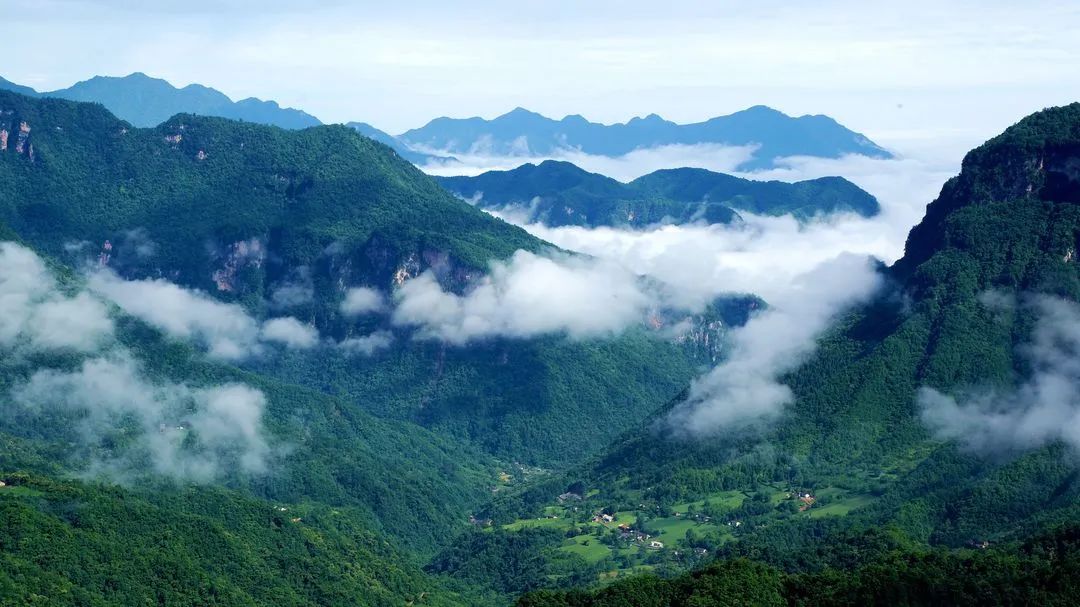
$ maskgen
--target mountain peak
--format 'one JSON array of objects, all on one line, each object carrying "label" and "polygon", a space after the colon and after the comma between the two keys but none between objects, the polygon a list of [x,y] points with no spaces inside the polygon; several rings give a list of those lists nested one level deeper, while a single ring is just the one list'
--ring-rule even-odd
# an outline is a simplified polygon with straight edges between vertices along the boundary
[{"label": "mountain peak", "polygon": [[945,183],[938,198],[929,204],[923,220],[910,231],[905,248],[905,255],[896,263],[901,272],[911,271],[951,241],[949,234],[957,228],[950,226],[951,218],[961,213],[969,213],[967,207],[1001,205],[1023,205],[1033,202],[1073,205],[1080,203],[1080,130],[1080,101],[1069,105],[1046,109],[1026,117],[966,155],[959,175]]},{"label": "mountain peak", "polygon": [[546,118],[540,114],[518,106],[512,110],[496,118],[496,120],[509,118],[513,119],[530,118]]},{"label": "mountain peak", "polygon": [[635,116],[628,121],[627,125],[652,125],[665,123],[667,121],[659,115],[655,113],[651,113],[643,117],[639,117]]},{"label": "mountain peak", "polygon": [[732,114],[732,116],[739,115],[761,116],[789,118],[791,117],[786,114],[769,106],[758,104]]}]

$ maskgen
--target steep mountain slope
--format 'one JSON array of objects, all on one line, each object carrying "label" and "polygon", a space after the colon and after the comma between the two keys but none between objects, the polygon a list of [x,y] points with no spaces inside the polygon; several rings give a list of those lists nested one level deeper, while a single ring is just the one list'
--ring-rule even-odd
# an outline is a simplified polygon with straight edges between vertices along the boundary
[{"label": "steep mountain slope", "polygon": [[[33,272],[32,255],[5,226],[0,226],[0,299],[4,307],[0,355],[0,516],[3,520],[0,601],[57,604],[265,604],[312,605],[334,603],[397,605],[410,600],[432,605],[451,595],[418,569],[421,557],[440,547],[497,480],[498,464],[477,451],[409,424],[377,419],[327,396],[209,360],[192,346],[166,338],[161,332],[112,309],[105,323],[85,324],[87,310],[106,310],[85,294],[82,276],[51,261]],[[93,343],[70,339],[89,328],[102,333]],[[48,271],[56,281],[37,291]],[[44,312],[51,306],[63,312],[63,317]]]},{"label": "steep mountain slope", "polygon": [[769,215],[791,214],[800,219],[838,212],[854,212],[871,217],[880,211],[875,198],[843,178],[832,177],[794,183],[753,181],[702,169],[683,168],[657,171],[626,184],[601,175],[587,172],[570,163],[548,160],[538,165],[526,164],[510,171],[491,171],[475,177],[438,177],[439,184],[479,207],[518,214],[523,220],[553,226],[577,225],[592,226],[610,225],[645,226],[661,222],[685,223],[699,221],[724,224],[739,220],[737,210]]},{"label": "steep mountain slope", "polygon": [[[966,156],[961,174],[946,184],[908,240],[905,256],[885,272],[890,284],[876,299],[846,315],[820,343],[816,354],[784,379],[795,399],[777,424],[762,434],[733,432],[695,440],[670,435],[664,424],[648,424],[628,434],[589,466],[494,504],[489,514],[514,528],[543,513],[571,521],[547,525],[589,539],[591,517],[602,511],[634,529],[594,550],[594,573],[612,567],[626,570],[644,563],[679,568],[694,565],[691,549],[723,557],[746,556],[797,572],[825,567],[823,557],[845,532],[880,528],[909,545],[959,547],[1018,541],[1045,528],[1080,521],[1080,464],[1075,455],[1075,327],[1080,316],[1080,274],[1075,255],[1080,242],[1080,103],[1035,113]],[[659,536],[663,549],[635,548],[633,532]]]},{"label": "steep mountain slope", "polygon": [[[47,253],[62,255],[66,241],[90,241],[95,250],[108,239],[121,240],[123,230],[146,228],[159,246],[151,264],[174,271],[173,280],[240,299],[274,278],[273,269],[220,282],[212,278],[238,246],[252,238],[263,241],[283,269],[313,262],[333,243],[341,266],[354,257],[356,280],[364,278],[388,286],[399,264],[411,255],[422,257],[427,250],[444,251],[456,264],[478,270],[494,257],[504,257],[518,249],[537,249],[541,244],[524,232],[465,206],[382,146],[341,126],[290,132],[215,118],[180,115],[153,129],[133,129],[99,107],[0,93],[5,129],[13,141],[4,157],[5,186],[0,194],[0,213],[9,226]],[[133,253],[127,261],[119,250],[113,257],[117,263],[131,263],[130,275],[156,274]]]},{"label": "steep mountain slope", "polygon": [[[319,342],[304,351],[255,358],[247,368],[333,394],[354,406],[379,415],[412,422],[471,441],[504,458],[534,464],[567,464],[600,448],[676,393],[703,360],[692,348],[659,338],[645,325],[612,340],[492,339],[476,344],[445,344],[394,325],[387,309],[356,317],[341,310],[351,288],[375,290],[386,300],[406,280],[430,270],[442,288],[457,294],[469,289],[489,268],[490,261],[509,258],[516,250],[541,251],[546,245],[528,234],[460,201],[389,149],[341,125],[289,131],[220,119],[180,115],[153,129],[133,129],[98,106],[0,93],[1,126],[10,133],[10,147],[0,152],[0,217],[31,245],[74,266],[93,258],[125,279],[163,279],[242,306],[258,319],[286,311],[318,332]],[[349,356],[335,344],[375,336],[379,350]],[[717,338],[726,326],[704,330]]]},{"label": "steep mountain slope", "polygon": [[234,102],[228,97],[215,89],[196,84],[178,88],[165,81],[137,72],[123,77],[97,76],[64,89],[48,92],[37,93],[28,87],[19,86],[5,80],[0,83],[0,88],[34,96],[56,97],[76,101],[101,103],[114,114],[136,126],[149,127],[156,126],[174,115],[184,113],[228,118],[292,129],[299,129],[322,124],[318,119],[300,110],[280,107],[276,102],[249,98]]},{"label": "steep mountain slope", "polygon": [[547,156],[569,148],[598,155],[620,156],[636,150],[668,145],[720,144],[731,146],[757,146],[753,158],[740,166],[741,171],[774,167],[777,158],[796,156],[813,156],[833,158],[848,154],[858,154],[881,158],[891,157],[890,153],[860,134],[851,131],[824,115],[793,117],[763,106],[755,106],[731,115],[716,117],[700,123],[679,125],[652,114],[645,118],[635,118],[624,124],[605,125],[591,122],[576,114],[557,121],[519,107],[490,121],[477,117],[463,119],[437,118],[420,128],[408,131],[399,136],[406,144],[459,154],[474,153],[517,156]]},{"label": "steep mountain slope", "polygon": [[[988,385],[1003,390],[1027,380],[1035,363],[1024,353],[1042,314],[1037,305],[1022,303],[1043,293],[1076,302],[1080,297],[1080,277],[1074,253],[1080,240],[1080,182],[1074,174],[1080,136],[1080,103],[1035,114],[966,156],[961,174],[947,183],[938,199],[928,206],[926,218],[911,231],[904,257],[889,271],[894,287],[875,302],[852,313],[822,342],[819,354],[786,379],[797,395],[789,419],[776,430],[775,438],[794,457],[832,475],[853,475],[860,469],[869,474],[895,466],[935,466],[938,458],[974,463],[982,459],[931,439],[917,396],[921,386],[962,394],[964,389]],[[636,449],[669,451],[676,466],[709,452],[656,437],[632,439]],[[999,311],[995,296],[1016,296],[1017,306]],[[1050,439],[1046,446],[1026,456],[1056,459]],[[1016,522],[1005,517],[981,532],[1003,531]],[[1040,499],[1050,499],[1056,485],[1044,495],[1027,494],[1035,512]],[[629,459],[613,454],[604,465],[619,468]],[[718,464],[725,460],[722,447],[711,451]],[[996,474],[997,466],[989,466],[981,474]],[[971,538],[953,537],[948,541],[959,543]],[[638,469],[640,485],[649,482]],[[1062,474],[1073,463],[1062,461]],[[1077,489],[1066,484],[1062,489],[1071,493]],[[1021,466],[1022,458],[1005,465]]]}]

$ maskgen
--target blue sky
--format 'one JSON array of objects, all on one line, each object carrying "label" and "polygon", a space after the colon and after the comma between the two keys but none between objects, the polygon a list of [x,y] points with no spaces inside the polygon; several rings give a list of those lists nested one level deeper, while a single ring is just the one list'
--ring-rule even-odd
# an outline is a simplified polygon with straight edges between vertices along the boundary
[{"label": "blue sky", "polygon": [[556,117],[578,112],[593,120],[615,122],[654,111],[679,122],[696,121],[762,102],[792,114],[824,113],[889,145],[921,145],[943,139],[982,140],[1035,109],[1080,99],[1080,2],[935,2],[875,3],[834,1],[785,3],[582,1],[448,3],[425,0],[402,2],[195,0],[5,0],[7,35],[0,39],[0,51],[7,59],[1,76],[41,89],[60,88],[95,74],[121,75],[140,70],[180,85],[199,81],[235,97],[258,96],[305,109],[326,121],[365,120],[396,134],[438,115],[491,117],[519,105]]}]

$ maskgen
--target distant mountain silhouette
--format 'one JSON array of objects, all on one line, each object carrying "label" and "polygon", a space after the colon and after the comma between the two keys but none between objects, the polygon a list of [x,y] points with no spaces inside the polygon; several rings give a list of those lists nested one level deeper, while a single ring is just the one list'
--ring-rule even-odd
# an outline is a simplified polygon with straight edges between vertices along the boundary
[{"label": "distant mountain silhouette", "polygon": [[405,132],[398,137],[407,144],[454,154],[485,153],[496,155],[549,156],[570,148],[597,155],[620,156],[636,150],[669,145],[718,144],[734,146],[757,146],[753,158],[742,164],[740,171],[773,168],[778,158],[796,156],[836,158],[849,154],[858,154],[878,158],[890,158],[891,154],[861,134],[851,131],[827,116],[820,115],[792,117],[773,109],[758,105],[730,115],[717,117],[699,123],[680,125],[653,114],[620,124],[608,125],[593,123],[578,114],[555,120],[519,107],[492,120],[477,117],[460,119],[442,117],[433,120],[423,127]]},{"label": "distant mountain silhouette", "polygon": [[318,119],[300,110],[280,107],[276,102],[250,98],[234,102],[229,97],[217,90],[196,83],[178,89],[165,80],[151,77],[139,72],[123,77],[97,76],[64,89],[48,92],[38,92],[29,87],[22,86],[0,78],[0,88],[31,96],[57,97],[77,101],[100,103],[117,116],[137,127],[155,126],[180,113],[187,113],[228,118],[292,129],[321,125]]}]

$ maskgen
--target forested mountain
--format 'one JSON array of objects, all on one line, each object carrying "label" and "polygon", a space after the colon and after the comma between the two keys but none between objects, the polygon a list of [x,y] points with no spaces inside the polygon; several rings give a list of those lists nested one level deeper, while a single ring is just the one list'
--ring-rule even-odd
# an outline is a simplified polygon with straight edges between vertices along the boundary
[{"label": "forested mountain", "polygon": [[590,122],[578,114],[557,121],[519,107],[490,121],[477,117],[461,119],[443,117],[434,119],[424,126],[398,135],[406,144],[454,154],[473,153],[506,156],[547,156],[568,150],[606,156],[621,156],[637,150],[669,145],[713,144],[731,146],[755,146],[753,157],[739,166],[741,171],[772,168],[779,157],[810,156],[834,158],[850,154],[858,154],[877,158],[890,158],[891,154],[862,135],[849,130],[830,118],[822,115],[794,117],[764,106],[755,106],[730,115],[715,117],[703,122],[679,125],[654,114],[619,124],[607,125]]},{"label": "forested mountain", "polygon": [[[5,314],[0,322],[0,381],[6,412],[0,421],[0,496],[15,533],[3,541],[11,595],[30,597],[68,591],[72,604],[162,601],[258,604],[272,591],[291,604],[333,603],[348,595],[376,605],[407,599],[430,604],[459,592],[489,592],[476,586],[447,588],[418,569],[420,563],[455,540],[484,501],[546,472],[536,466],[566,465],[590,454],[645,417],[719,353],[726,327],[743,321],[758,301],[734,299],[711,308],[680,342],[655,327],[684,320],[655,311],[651,324],[588,340],[560,335],[488,338],[465,344],[439,339],[395,323],[389,310],[395,289],[421,274],[448,297],[465,293],[491,269],[491,262],[551,248],[523,231],[462,202],[383,145],[340,125],[294,131],[182,113],[151,129],[134,128],[99,105],[0,93],[0,266]],[[96,550],[122,573],[95,570],[79,577],[73,555]],[[165,540],[176,550],[149,560],[140,557]],[[301,546],[318,546],[319,558],[302,556]],[[196,531],[216,518],[226,519],[206,534]],[[61,556],[46,563],[36,558],[42,551]],[[252,570],[247,577],[227,573],[238,566]]]},{"label": "forested mountain", "polygon": [[[446,592],[418,569],[418,562],[450,541],[491,491],[524,481],[523,469],[484,453],[494,451],[526,461],[570,457],[602,445],[605,429],[538,425],[536,419],[591,415],[597,403],[611,402],[599,416],[638,418],[694,371],[689,350],[640,331],[615,341],[505,340],[470,349],[397,335],[383,314],[351,315],[342,311],[353,287],[374,295],[428,269],[451,290],[484,273],[490,260],[543,246],[525,233],[461,202],[385,147],[341,126],[294,131],[182,114],[153,129],[137,129],[96,105],[1,92],[0,97],[0,278],[3,415],[0,422],[0,491],[5,520],[3,588],[8,597],[68,596],[72,605],[156,602],[249,604],[282,603],[438,604]],[[613,375],[592,378],[573,366],[602,365]],[[108,568],[89,570],[78,565],[93,551]],[[644,368],[670,377],[654,386]],[[116,306],[105,308],[90,293],[107,296]],[[562,411],[537,410],[557,401]],[[166,541],[173,550],[154,553]]]},{"label": "forested mountain", "polygon": [[196,84],[177,88],[166,81],[137,72],[123,77],[96,76],[88,80],[79,82],[67,88],[48,92],[41,92],[0,79],[0,88],[32,96],[56,97],[76,101],[101,103],[112,113],[136,126],[143,127],[156,126],[174,115],[184,113],[228,118],[292,129],[299,129],[322,124],[318,119],[300,110],[280,107],[276,102],[251,98],[235,101],[215,89]]},{"label": "forested mountain", "polygon": [[879,212],[879,205],[874,197],[843,178],[830,177],[794,183],[753,181],[702,169],[685,168],[656,171],[626,184],[599,174],[590,173],[568,162],[548,160],[537,165],[527,164],[509,171],[492,171],[473,177],[458,176],[436,178],[444,187],[479,207],[517,214],[525,221],[554,226],[578,225],[587,226],[646,226],[662,222],[682,223],[697,222],[728,224],[739,220],[737,210],[768,215],[791,214],[802,220],[837,212],[854,212],[864,216],[873,216]]},{"label": "forested mountain", "polygon": [[[496,502],[489,511],[499,531],[477,539],[473,554],[486,555],[529,538],[525,551],[546,581],[518,574],[522,588],[581,582],[582,572],[559,560],[570,554],[587,555],[593,576],[606,571],[679,570],[711,558],[748,557],[787,572],[826,575],[847,585],[832,597],[809,592],[806,598],[857,604],[853,597],[890,589],[915,598],[917,586],[953,567],[1003,586],[1028,584],[1009,575],[1018,565],[1008,547],[1080,517],[1080,462],[1076,458],[1075,328],[1080,317],[1080,276],[1075,255],[1080,242],[1080,182],[1076,169],[1080,144],[1080,103],[1035,113],[967,155],[961,174],[950,180],[909,237],[904,257],[885,271],[886,287],[875,299],[843,317],[819,343],[817,354],[781,379],[794,393],[786,414],[763,433],[731,433],[697,439],[671,433],[666,412],[682,405],[678,398],[637,431],[628,433],[590,465]],[[480,565],[451,550],[435,560],[437,570],[472,580],[491,580]],[[678,584],[642,581],[626,588],[648,588],[643,604],[680,604]],[[926,550],[1000,547],[1006,551],[969,570],[968,556],[927,556]],[[904,559],[912,578],[898,577],[873,590],[891,565],[864,561],[867,555]],[[531,597],[524,604],[626,604],[596,596]],[[1042,555],[1044,565],[1075,573],[1076,563]],[[1042,570],[1031,588],[1052,588],[1054,573]],[[710,574],[680,581],[704,592]],[[866,541],[884,542],[868,551]],[[797,587],[813,576],[793,579]]]}]

